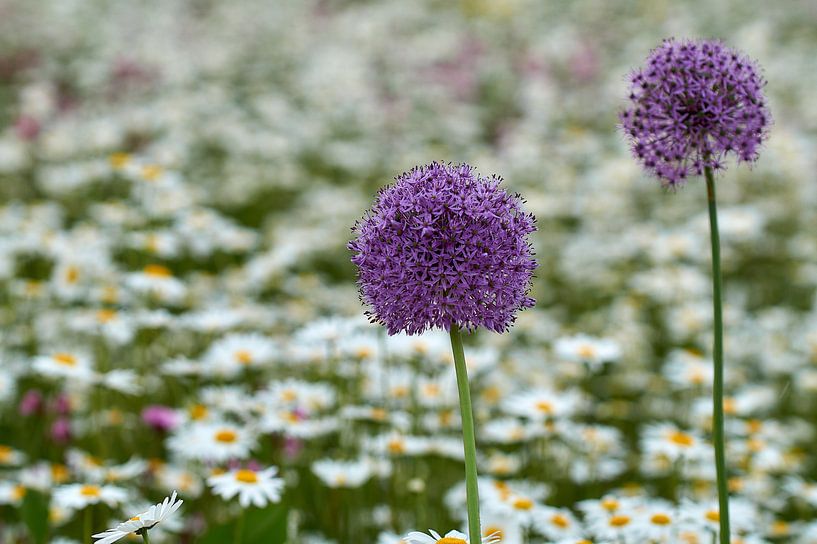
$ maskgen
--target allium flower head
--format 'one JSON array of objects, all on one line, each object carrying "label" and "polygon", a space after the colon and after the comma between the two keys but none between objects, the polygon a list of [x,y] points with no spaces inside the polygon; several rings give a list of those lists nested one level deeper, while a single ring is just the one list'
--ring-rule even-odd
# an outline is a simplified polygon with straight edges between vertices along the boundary
[{"label": "allium flower head", "polygon": [[757,158],[759,146],[766,137],[771,118],[762,91],[765,83],[755,62],[718,41],[684,41],[666,40],[650,53],[645,66],[630,75],[630,106],[620,114],[621,126],[630,139],[633,153],[651,174],[657,175],[667,187],[682,184],[688,175],[701,175],[707,166],[715,170],[723,168],[723,159],[732,152],[739,161],[752,162]]},{"label": "allium flower head", "polygon": [[499,177],[482,178],[468,165],[448,165],[435,162],[400,175],[394,184],[381,190],[372,208],[352,230],[358,237],[347,245],[354,254],[352,262],[357,265],[361,299],[372,308],[367,314],[372,321],[385,325],[390,335],[403,331],[409,334],[417,334],[434,327],[448,329],[454,325],[468,330],[483,327],[499,332],[505,331],[513,322],[517,311],[535,304],[528,294],[533,270],[537,267],[527,235],[535,230],[535,218],[521,209],[522,199],[501,189]]}]

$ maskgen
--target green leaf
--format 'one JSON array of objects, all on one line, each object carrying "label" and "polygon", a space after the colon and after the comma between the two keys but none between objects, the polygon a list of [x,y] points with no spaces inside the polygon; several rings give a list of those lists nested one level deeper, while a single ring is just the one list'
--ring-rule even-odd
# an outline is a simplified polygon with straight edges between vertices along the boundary
[{"label": "green leaf", "polygon": [[287,540],[287,526],[288,510],[283,504],[279,504],[263,509],[254,508],[248,509],[245,513],[246,516],[242,540],[242,544],[253,544],[262,542],[272,544],[284,544]]},{"label": "green leaf", "polygon": [[[240,544],[285,544],[287,540],[287,519],[288,509],[283,503],[262,509],[251,507],[245,510]],[[236,518],[229,522],[210,526],[205,534],[196,540],[198,544],[220,544],[231,543],[235,542],[236,528],[239,522]]]},{"label": "green leaf", "polygon": [[21,516],[29,532],[31,540],[36,544],[46,544],[49,528],[48,518],[49,516],[49,501],[47,496],[40,492],[34,490],[28,489],[23,500],[21,510]]}]

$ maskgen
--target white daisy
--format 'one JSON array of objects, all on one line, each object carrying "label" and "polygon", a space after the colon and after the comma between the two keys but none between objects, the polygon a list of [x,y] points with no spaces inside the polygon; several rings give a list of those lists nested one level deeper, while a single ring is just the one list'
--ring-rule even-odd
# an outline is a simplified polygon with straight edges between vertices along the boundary
[{"label": "white daisy", "polygon": [[177,494],[175,490],[170,497],[166,497],[163,502],[151,506],[148,510],[137,515],[111,529],[104,532],[92,535],[97,540],[94,544],[110,544],[127,536],[132,533],[149,530],[165,520],[169,516],[178,510],[184,500],[176,500]]},{"label": "white daisy", "polygon": [[247,469],[236,469],[220,474],[209,477],[206,482],[213,488],[213,493],[228,501],[238,494],[240,505],[245,508],[251,504],[261,508],[270,503],[276,503],[280,501],[284,483],[283,479],[275,477],[277,470],[276,466],[259,471]]},{"label": "white daisy", "polygon": [[314,462],[312,466],[312,471],[328,486],[334,488],[352,488],[359,487],[371,477],[372,473],[372,468],[370,463],[365,460],[355,461],[337,461],[327,459]]},{"label": "white daisy", "polygon": [[604,362],[613,362],[619,359],[621,355],[621,349],[616,341],[604,338],[597,338],[582,334],[573,336],[556,339],[554,347],[555,354],[560,359],[575,362],[586,362],[593,370],[598,369]]},{"label": "white daisy", "polygon": [[38,373],[49,377],[70,379],[80,383],[90,383],[94,381],[96,376],[91,359],[84,355],[76,352],[68,351],[58,351],[46,356],[39,356],[35,358],[32,364],[32,368]]},{"label": "white daisy", "polygon": [[[408,544],[469,544],[468,536],[458,531],[450,531],[443,536],[433,530],[429,530],[429,534],[414,531],[409,533],[405,538]],[[482,544],[493,544],[500,542],[495,535],[482,538]]]},{"label": "white daisy", "polygon": [[115,507],[121,504],[127,499],[128,495],[127,491],[123,488],[110,485],[80,484],[78,483],[61,486],[55,489],[53,497],[56,506],[63,508],[78,510],[90,505],[103,502],[109,506]]},{"label": "white daisy", "polygon": [[203,359],[203,363],[209,372],[217,376],[232,377],[242,373],[246,368],[262,366],[271,362],[277,351],[275,343],[271,340],[259,334],[231,334],[211,344]]},{"label": "white daisy", "polygon": [[230,459],[242,459],[248,456],[255,443],[255,435],[245,427],[238,426],[232,423],[216,421],[212,422],[198,422],[182,427],[168,439],[167,446],[175,454],[184,459],[194,459],[211,462],[221,462]]}]

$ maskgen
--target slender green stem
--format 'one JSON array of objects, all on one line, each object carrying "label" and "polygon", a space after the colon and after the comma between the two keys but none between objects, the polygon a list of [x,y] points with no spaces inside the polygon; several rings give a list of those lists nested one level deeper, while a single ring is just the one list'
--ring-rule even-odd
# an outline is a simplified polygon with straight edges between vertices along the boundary
[{"label": "slender green stem", "polygon": [[470,395],[470,389],[461,336],[458,325],[452,325],[450,335],[455,365],[459,396],[462,425],[465,462],[468,523],[469,531],[469,541],[473,544],[479,544],[482,540],[480,524],[475,435],[475,430],[473,412]]},{"label": "slender green stem", "polygon": [[722,290],[719,232],[718,228],[715,184],[712,169],[706,166],[705,171],[709,212],[712,255],[713,296],[714,314],[714,344],[713,348],[714,366],[713,405],[713,437],[715,452],[719,506],[720,536],[720,544],[730,544],[729,502],[728,493],[728,477],[726,469],[725,452],[723,391],[724,374],[723,351]]},{"label": "slender green stem", "polygon": [[83,528],[84,536],[83,541],[89,543],[91,542],[91,536],[93,532],[92,528],[93,522],[93,510],[92,512],[93,506],[88,504],[85,508],[83,519]]},{"label": "slender green stem", "polygon": [[234,540],[235,544],[240,544],[242,540],[245,517],[245,509],[242,507],[241,511],[238,518],[235,529]]},{"label": "slender green stem", "polygon": [[150,544],[150,539],[148,533],[148,529],[144,529],[144,528],[139,531],[139,534],[141,534],[143,541],[144,544]]}]

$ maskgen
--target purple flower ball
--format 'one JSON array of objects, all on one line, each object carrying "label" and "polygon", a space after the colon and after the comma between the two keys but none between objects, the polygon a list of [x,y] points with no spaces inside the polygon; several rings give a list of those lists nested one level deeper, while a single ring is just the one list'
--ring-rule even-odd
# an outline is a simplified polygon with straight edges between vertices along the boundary
[{"label": "purple flower ball", "polygon": [[536,230],[535,217],[521,210],[522,198],[502,190],[500,177],[481,178],[469,165],[448,165],[435,162],[412,170],[396,178],[396,184],[381,189],[372,208],[352,230],[358,237],[347,245],[354,254],[352,261],[358,268],[358,280],[362,301],[372,309],[366,312],[371,321],[385,325],[389,334],[399,333],[418,334],[435,327],[447,330],[454,326],[469,330],[482,327],[499,332],[505,331],[514,322],[517,311],[534,305],[534,300],[528,296],[533,272],[537,265],[527,235]]},{"label": "purple flower ball", "polygon": [[660,178],[665,186],[673,187],[682,184],[688,176],[703,174],[705,167],[720,170],[727,154],[734,154],[738,161],[751,162],[756,161],[760,145],[767,136],[771,119],[762,90],[766,83],[754,61],[718,41],[676,41],[671,39],[665,41],[650,53],[645,66],[629,75],[631,105],[620,114],[621,127],[629,138],[633,154],[650,173]]}]

